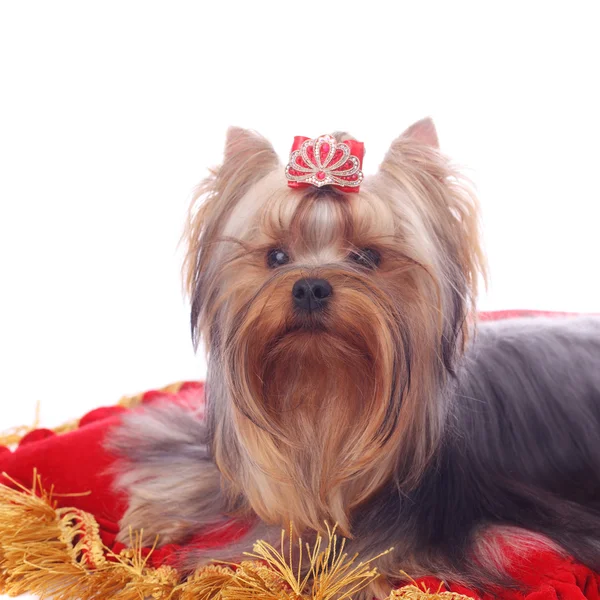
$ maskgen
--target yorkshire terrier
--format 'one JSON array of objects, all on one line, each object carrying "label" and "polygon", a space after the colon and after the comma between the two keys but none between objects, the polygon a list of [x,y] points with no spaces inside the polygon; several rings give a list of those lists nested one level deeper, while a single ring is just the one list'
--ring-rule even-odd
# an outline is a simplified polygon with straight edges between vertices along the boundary
[{"label": "yorkshire terrier", "polygon": [[130,528],[143,529],[148,540],[159,534],[161,543],[180,542],[233,516],[249,517],[257,523],[245,539],[221,551],[225,559],[251,547],[251,542],[293,524],[305,539],[333,523],[348,539],[348,550],[366,560],[394,547],[377,562],[385,589],[405,571],[414,577],[426,574],[485,587],[504,581],[510,568],[502,558],[508,546],[513,556],[539,545],[555,548],[600,571],[600,317],[522,318],[476,324],[475,305],[478,285],[485,281],[486,265],[480,242],[478,202],[470,184],[439,149],[437,133],[430,118],[413,125],[394,141],[375,175],[362,178],[363,145],[342,132],[311,139],[297,137],[286,169],[267,140],[255,133],[235,127],[228,132],[223,163],[199,186],[190,210],[185,270],[194,342],[204,341],[209,356],[204,414],[179,406],[159,406],[131,413],[113,435],[110,446],[123,458],[118,483],[130,497],[120,536],[126,540]]}]

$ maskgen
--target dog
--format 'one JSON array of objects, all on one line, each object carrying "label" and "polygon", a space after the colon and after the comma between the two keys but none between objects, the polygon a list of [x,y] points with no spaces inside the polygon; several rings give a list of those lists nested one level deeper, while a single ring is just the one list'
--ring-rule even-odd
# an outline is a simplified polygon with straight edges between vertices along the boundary
[{"label": "dog", "polygon": [[600,319],[595,317],[523,318],[477,324],[475,309],[478,289],[486,280],[486,263],[482,248],[478,202],[472,185],[440,150],[433,120],[425,119],[412,125],[394,141],[375,175],[362,176],[363,145],[342,132],[313,139],[296,138],[287,168],[283,167],[270,143],[255,132],[232,127],[228,132],[223,161],[196,190],[185,235],[187,250],[184,273],[191,304],[191,328],[196,347],[202,339],[208,352],[205,414],[174,406],[158,406],[129,414],[112,436],[109,447],[121,458],[118,486],[128,494],[130,504],[121,524],[121,540],[127,540],[129,528],[143,529],[148,541],[158,534],[160,543],[183,542],[207,526],[215,527],[232,517],[252,518],[256,524],[245,539],[223,551],[228,558],[292,522],[304,540],[334,523],[363,561],[392,549],[378,560],[381,594],[405,571],[412,576],[431,575],[484,588],[509,580],[506,547],[516,556],[540,546],[555,548],[600,571]]}]

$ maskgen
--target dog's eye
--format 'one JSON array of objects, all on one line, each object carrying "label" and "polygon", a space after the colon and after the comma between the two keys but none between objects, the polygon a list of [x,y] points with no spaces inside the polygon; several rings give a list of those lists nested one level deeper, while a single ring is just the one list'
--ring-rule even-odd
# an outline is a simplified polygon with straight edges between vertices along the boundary
[{"label": "dog's eye", "polygon": [[289,255],[283,250],[279,248],[269,250],[267,254],[267,263],[270,268],[275,268],[287,264],[290,260]]},{"label": "dog's eye", "polygon": [[349,256],[350,260],[355,262],[362,266],[373,269],[379,266],[381,261],[381,256],[379,252],[371,248],[364,248],[360,250],[350,252]]}]

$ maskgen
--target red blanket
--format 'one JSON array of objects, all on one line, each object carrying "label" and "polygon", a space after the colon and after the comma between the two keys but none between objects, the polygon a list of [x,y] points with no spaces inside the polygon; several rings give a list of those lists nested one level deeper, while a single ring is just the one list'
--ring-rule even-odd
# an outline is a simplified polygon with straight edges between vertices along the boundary
[{"label": "red blanket", "polygon": [[[126,499],[112,492],[110,469],[112,458],[103,449],[103,441],[107,431],[117,423],[122,413],[130,408],[119,405],[95,409],[82,417],[74,430],[59,434],[47,429],[37,429],[26,434],[14,451],[0,445],[0,484],[13,492],[0,493],[0,591],[15,592],[41,592],[59,589],[65,599],[78,597],[70,594],[76,589],[57,587],[55,576],[44,571],[44,567],[27,557],[27,544],[22,541],[22,533],[27,527],[31,527],[30,541],[43,550],[46,544],[55,551],[57,543],[51,529],[45,530],[47,517],[49,528],[71,509],[68,526],[78,523],[79,528],[70,541],[78,547],[73,559],[79,569],[83,565],[88,576],[103,560],[82,541],[86,531],[97,530],[104,554],[111,560],[111,553],[126,555],[126,549],[115,541],[118,522],[125,508]],[[499,590],[497,594],[508,600],[526,597],[530,600],[559,598],[563,600],[600,600],[600,575],[573,561],[544,551],[514,566],[516,577],[525,584],[528,591]],[[141,404],[168,401],[195,404],[203,402],[203,383],[186,382],[175,391],[148,391],[137,399]],[[172,564],[177,547],[169,545],[151,551],[140,549],[140,555],[147,558],[139,573],[167,573],[156,569]],[[245,528],[245,524],[232,522],[231,527],[217,533],[208,531],[193,542],[195,546],[217,547],[234,538]],[[41,515],[43,506],[26,504],[17,511],[15,491],[25,497],[35,484],[35,491],[53,512],[36,517],[37,521],[27,520],[39,508]],[[441,589],[477,598],[482,597],[476,592],[454,584],[440,589],[441,583],[433,578],[418,581],[419,588],[437,592]],[[523,310],[481,314],[482,319],[494,319],[531,314]],[[169,571],[170,588],[163,590],[166,597],[177,589],[173,572]],[[15,535],[7,520],[11,515],[23,515],[23,523],[14,523]],[[104,597],[131,597],[116,592],[118,581]],[[27,566],[26,573],[18,570],[20,551],[23,555],[22,560]],[[53,489],[52,500],[42,492]],[[137,579],[137,587],[147,582]],[[38,473],[38,480],[34,482],[34,473]]]}]

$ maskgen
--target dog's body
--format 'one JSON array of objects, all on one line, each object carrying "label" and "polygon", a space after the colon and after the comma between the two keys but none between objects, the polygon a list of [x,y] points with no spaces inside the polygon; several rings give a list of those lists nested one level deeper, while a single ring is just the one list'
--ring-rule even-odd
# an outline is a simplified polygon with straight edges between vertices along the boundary
[{"label": "dog's body", "polygon": [[[119,484],[130,493],[130,507],[121,525],[160,535],[162,542],[179,541],[232,515],[255,516],[260,525],[250,536],[268,536],[291,520],[305,536],[335,521],[364,559],[394,547],[377,565],[390,582],[404,569],[412,575],[429,574],[482,584],[501,581],[506,573],[501,557],[503,547],[526,551],[531,544],[553,544],[600,570],[600,318],[519,319],[480,325],[476,333],[470,316],[483,261],[478,243],[476,202],[437,149],[437,137],[430,120],[414,125],[395,143],[379,171],[358,195],[327,190],[290,191],[282,187],[271,147],[259,136],[237,130],[230,134],[223,167],[203,187],[207,203],[190,219],[188,273],[194,331],[202,333],[210,349],[206,419],[179,407],[159,407],[129,416],[110,442],[125,460]],[[250,543],[244,541],[222,552],[227,560]]]}]

